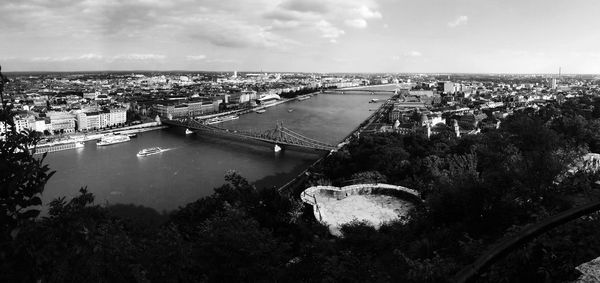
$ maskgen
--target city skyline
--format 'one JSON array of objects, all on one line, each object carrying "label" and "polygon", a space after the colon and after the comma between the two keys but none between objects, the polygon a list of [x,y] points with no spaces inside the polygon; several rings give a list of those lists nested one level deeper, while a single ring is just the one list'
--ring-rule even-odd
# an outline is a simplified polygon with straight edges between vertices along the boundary
[{"label": "city skyline", "polygon": [[148,0],[128,1],[68,0],[47,2],[37,0],[0,2],[0,23],[4,28],[0,38],[0,61],[6,72],[19,71],[173,70],[239,71],[322,72],[476,73],[556,73],[559,65],[565,74],[600,74],[600,36],[593,34],[600,26],[594,15],[600,5],[597,1],[480,1],[393,1],[389,0],[347,1],[306,1],[295,0],[275,1],[259,0],[240,3],[235,1],[191,0],[162,1]]}]

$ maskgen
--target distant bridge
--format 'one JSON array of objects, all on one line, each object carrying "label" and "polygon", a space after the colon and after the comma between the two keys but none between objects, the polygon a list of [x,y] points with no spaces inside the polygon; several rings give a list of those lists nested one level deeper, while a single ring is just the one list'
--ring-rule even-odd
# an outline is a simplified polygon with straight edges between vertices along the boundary
[{"label": "distant bridge", "polygon": [[261,132],[257,131],[239,130],[232,130],[208,124],[202,121],[198,121],[192,118],[186,118],[188,119],[176,120],[166,120],[161,122],[164,124],[174,126],[184,127],[191,130],[195,130],[212,134],[229,136],[260,141],[277,145],[278,146],[292,146],[309,149],[329,151],[337,148],[337,147],[317,140],[306,137],[289,129],[284,127],[282,123],[277,123],[275,129],[266,130]]},{"label": "distant bridge", "polygon": [[373,89],[364,88],[362,89],[329,89],[325,91],[328,92],[333,92],[342,93],[363,92],[367,92],[372,94],[377,93],[397,93],[398,89],[393,90],[389,90]]}]

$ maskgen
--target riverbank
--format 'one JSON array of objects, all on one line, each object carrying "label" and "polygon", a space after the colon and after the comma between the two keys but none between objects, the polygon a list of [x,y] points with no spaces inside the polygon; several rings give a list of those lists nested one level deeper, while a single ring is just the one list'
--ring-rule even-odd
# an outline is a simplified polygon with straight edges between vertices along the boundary
[{"label": "riverbank", "polygon": [[[365,91],[369,91],[368,90],[373,88],[392,87],[397,87],[397,84],[395,84],[391,83],[391,84],[370,85],[366,86],[361,86],[342,88],[336,90],[356,90],[365,89]],[[391,90],[393,90],[392,88]]]},{"label": "riverbank", "polygon": [[162,129],[167,128],[167,126],[163,126],[156,122],[146,123],[137,125],[120,128],[113,129],[90,133],[80,133],[69,135],[64,138],[59,138],[54,140],[50,142],[43,143],[39,143],[37,147],[49,147],[79,142],[84,142],[101,139],[105,135],[110,133],[119,134],[131,134],[144,132],[158,130]]},{"label": "riverbank", "polygon": [[[265,105],[260,105],[255,107],[244,109],[235,110],[213,114],[200,116],[196,116],[195,118],[201,120],[209,119],[214,118],[231,115],[242,115],[265,109],[285,103],[296,100],[298,98],[294,97],[292,98],[284,98],[276,102]],[[319,93],[317,92],[313,93],[307,95],[315,95]]]}]

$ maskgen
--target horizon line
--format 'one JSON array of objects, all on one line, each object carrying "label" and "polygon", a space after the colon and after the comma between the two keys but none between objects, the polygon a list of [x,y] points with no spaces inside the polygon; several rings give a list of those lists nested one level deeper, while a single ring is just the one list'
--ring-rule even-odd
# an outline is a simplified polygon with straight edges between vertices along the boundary
[{"label": "horizon line", "polygon": [[[15,73],[91,73],[114,72],[184,72],[207,73],[231,73],[235,72],[240,73],[296,73],[331,74],[417,74],[440,75],[556,75],[559,73],[524,73],[492,72],[375,72],[371,71],[363,72],[352,72],[354,71],[340,72],[292,71],[266,71],[262,70],[260,71],[230,70],[224,71],[192,70],[179,70],[175,69],[169,70],[154,70],[132,69],[130,70],[80,70],[58,71],[11,71],[2,71],[6,74]],[[600,74],[596,73],[561,73],[560,76],[586,75],[599,76]]]}]

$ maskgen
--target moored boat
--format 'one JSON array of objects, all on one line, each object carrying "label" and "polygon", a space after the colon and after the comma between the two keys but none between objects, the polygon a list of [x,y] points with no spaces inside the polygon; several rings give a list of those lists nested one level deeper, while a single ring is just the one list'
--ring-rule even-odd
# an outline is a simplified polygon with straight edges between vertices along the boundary
[{"label": "moored boat", "polygon": [[265,112],[267,111],[264,109],[259,109],[254,111],[258,114],[266,113]]},{"label": "moored boat", "polygon": [[130,137],[127,135],[119,135],[109,134],[104,136],[103,136],[101,140],[96,144],[99,146],[103,146],[126,142],[130,141]]},{"label": "moored boat", "polygon": [[73,142],[71,143],[63,143],[51,145],[37,147],[35,150],[35,154],[39,154],[48,153],[65,150],[72,149],[81,148],[85,147],[83,142]]},{"label": "moored boat", "polygon": [[312,95],[309,94],[305,95],[298,96],[295,98],[299,101],[302,101],[308,99],[312,97]]},{"label": "moored boat", "polygon": [[228,116],[218,117],[206,120],[206,122],[205,123],[210,125],[211,124],[221,123],[227,121],[239,119],[239,116],[237,115],[230,115]]}]

